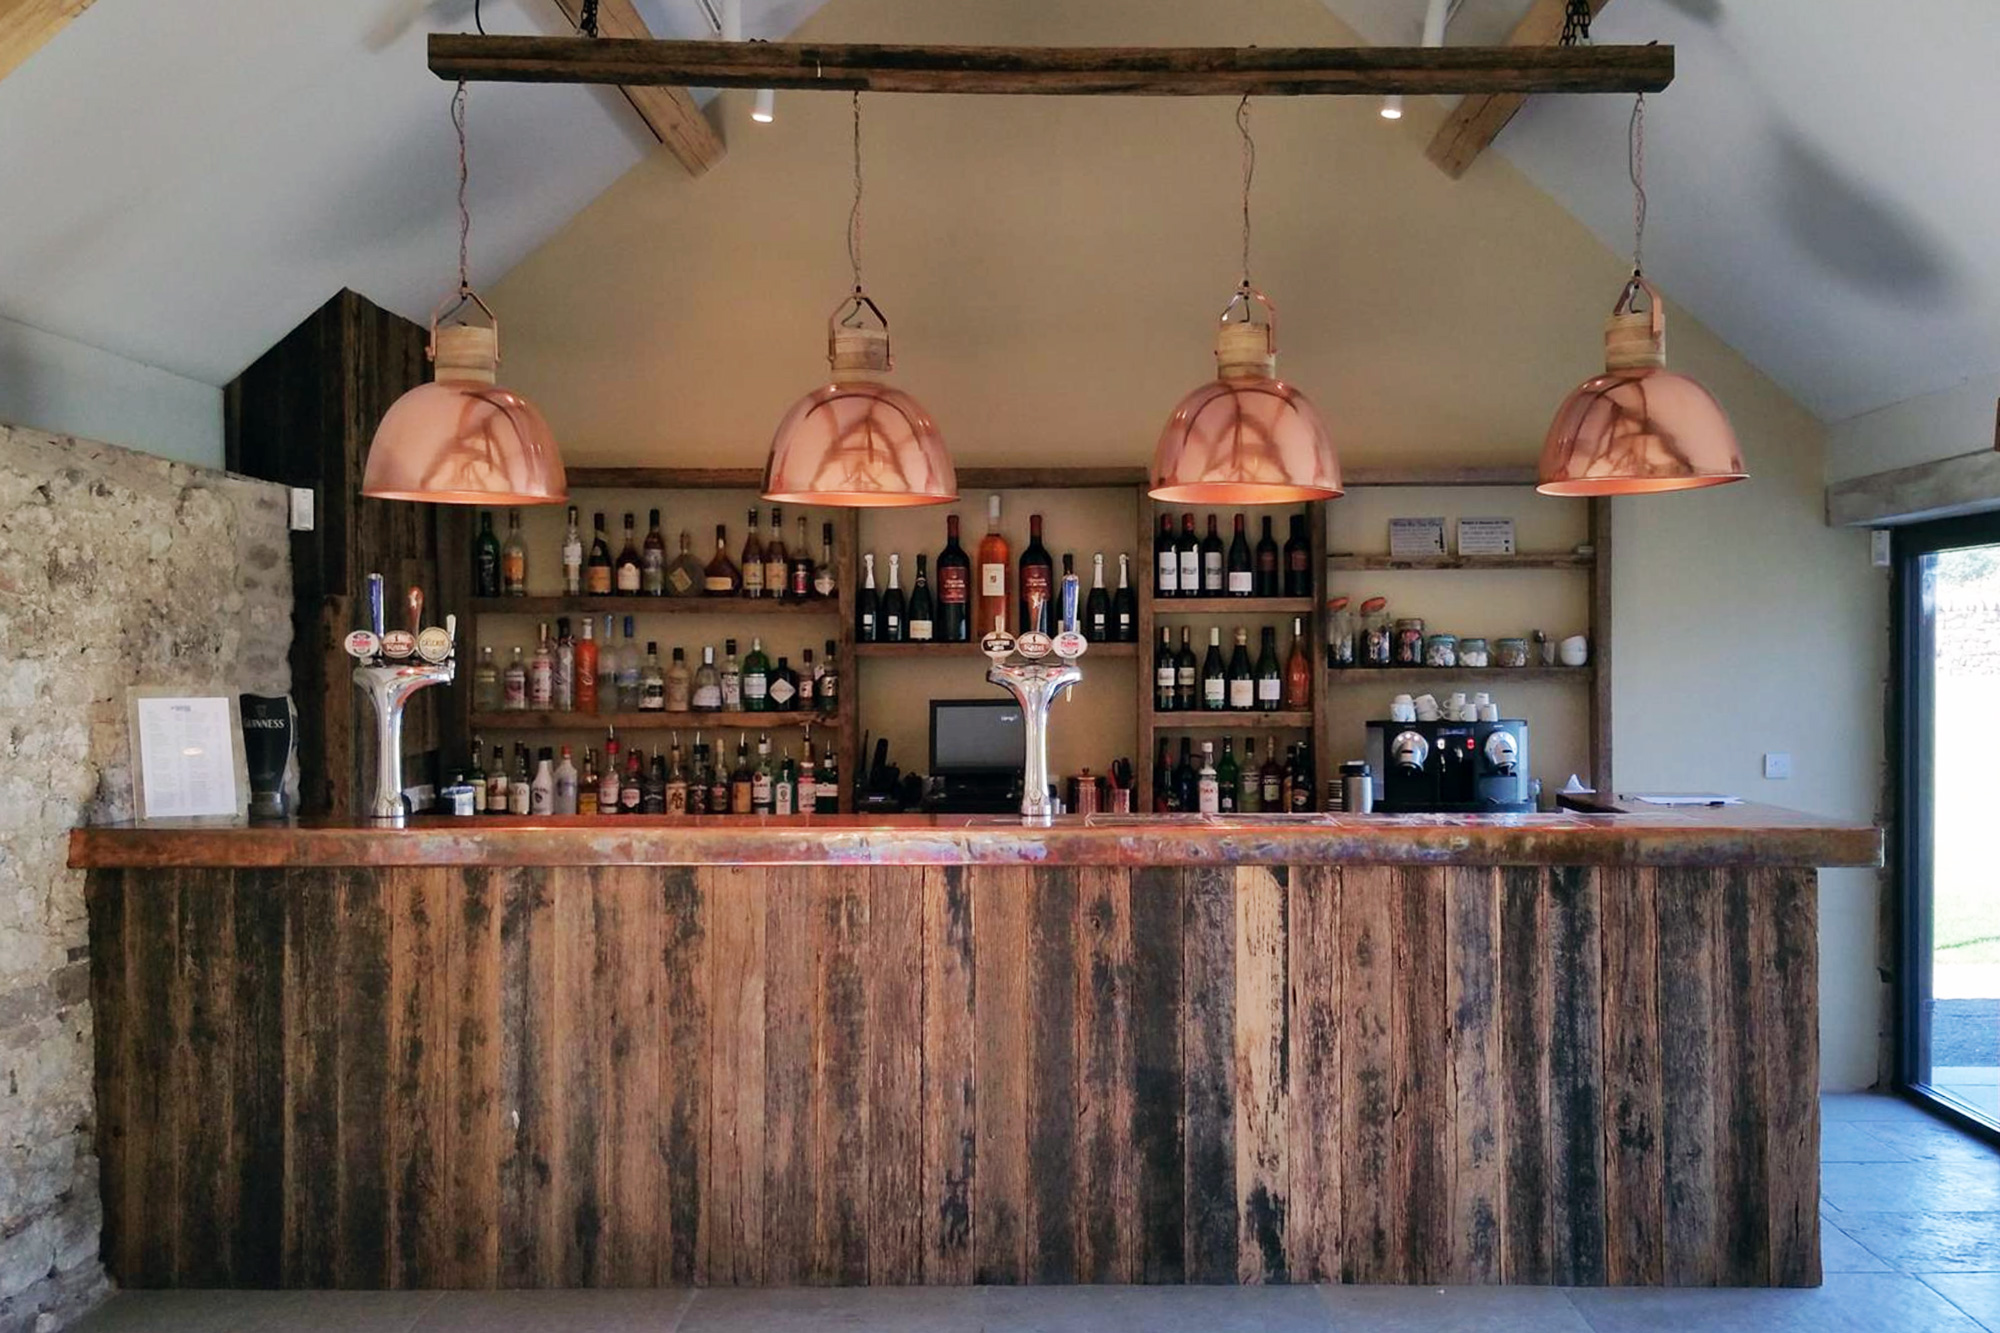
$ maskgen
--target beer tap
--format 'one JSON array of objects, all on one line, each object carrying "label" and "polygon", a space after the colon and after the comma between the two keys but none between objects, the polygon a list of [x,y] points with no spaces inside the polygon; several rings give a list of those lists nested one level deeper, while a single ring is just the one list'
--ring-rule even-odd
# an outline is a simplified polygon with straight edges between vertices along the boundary
[{"label": "beer tap", "polygon": [[429,686],[452,683],[455,676],[456,616],[447,615],[444,626],[423,626],[424,595],[419,587],[410,587],[406,599],[406,629],[386,630],[384,576],[370,573],[364,589],[370,628],[350,632],[345,641],[346,651],[357,660],[353,680],[373,704],[376,725],[375,788],[366,816],[371,822],[401,827],[409,814],[403,794],[402,738],[404,707],[415,693]]},{"label": "beer tap", "polygon": [[[1083,678],[1077,662],[1088,646],[1078,629],[1079,580],[1073,573],[1063,576],[1059,593],[1058,633],[1051,636],[1034,627],[1015,639],[999,625],[981,640],[981,649],[992,661],[986,679],[1010,692],[1022,706],[1026,737],[1026,750],[1021,819],[1026,826],[1047,826],[1053,823],[1053,804],[1048,783],[1047,729],[1049,709],[1057,696],[1065,693]],[[1042,622],[1043,596],[1037,589],[1030,593],[1029,624],[1038,627]],[[1053,653],[1061,665],[1046,664],[1042,661]],[[1012,661],[1017,652],[1022,660]]]}]

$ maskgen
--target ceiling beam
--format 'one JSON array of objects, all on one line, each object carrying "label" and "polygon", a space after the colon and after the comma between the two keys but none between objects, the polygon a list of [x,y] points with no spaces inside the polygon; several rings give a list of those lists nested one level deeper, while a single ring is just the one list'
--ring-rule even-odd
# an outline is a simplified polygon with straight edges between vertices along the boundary
[{"label": "ceiling beam", "polygon": [[[1433,137],[1426,156],[1454,179],[1461,178],[1471,165],[1494,140],[1525,104],[1526,95],[1518,91],[1466,95]],[[1538,0],[1509,36],[1508,46],[1556,49],[1593,49],[1559,47],[1566,9],[1565,0]],[[1594,17],[1610,0],[1589,0]]]},{"label": "ceiling beam", "polygon": [[[699,175],[722,158],[726,149],[715,129],[684,86],[626,84],[620,90],[642,120],[691,175]],[[598,18],[599,39],[647,43],[651,34],[630,0],[600,0]],[[582,0],[555,0],[573,25],[581,22]],[[592,38],[558,39],[590,42]]]},{"label": "ceiling beam", "polygon": [[1674,50],[1668,46],[1374,48],[971,47],[657,41],[432,34],[429,68],[450,80],[895,92],[1055,95],[1352,95],[1482,93],[1629,93],[1662,90],[1673,78]]},{"label": "ceiling beam", "polygon": [[93,0],[0,0],[0,79],[9,75],[74,19],[90,6]]}]

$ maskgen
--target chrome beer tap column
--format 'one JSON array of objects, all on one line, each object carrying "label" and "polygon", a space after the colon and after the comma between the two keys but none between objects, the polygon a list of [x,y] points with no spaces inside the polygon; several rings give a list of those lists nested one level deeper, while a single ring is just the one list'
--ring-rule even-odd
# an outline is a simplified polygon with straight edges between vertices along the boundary
[{"label": "chrome beer tap column", "polygon": [[375,789],[366,814],[371,822],[402,826],[408,813],[403,793],[402,740],[404,708],[410,698],[424,687],[451,683],[455,677],[456,617],[448,614],[444,627],[422,625],[424,598],[421,588],[412,587],[407,594],[407,629],[385,631],[384,582],[379,573],[367,577],[369,627],[348,634],[345,648],[357,661],[353,680],[372,703],[376,725]]},{"label": "chrome beer tap column", "polygon": [[[1059,632],[1053,637],[1034,628],[1015,639],[998,626],[981,641],[981,649],[993,661],[986,678],[1010,692],[1022,706],[1026,737],[1026,750],[1021,817],[1024,825],[1047,826],[1053,822],[1054,810],[1048,783],[1047,727],[1049,710],[1056,697],[1083,678],[1077,662],[1088,646],[1077,628],[1079,580],[1073,573],[1063,577],[1059,594]],[[1041,624],[1039,597],[1031,598],[1030,624]],[[1060,665],[1045,664],[1043,660],[1053,652]],[[1023,661],[1011,661],[1017,652]]]}]

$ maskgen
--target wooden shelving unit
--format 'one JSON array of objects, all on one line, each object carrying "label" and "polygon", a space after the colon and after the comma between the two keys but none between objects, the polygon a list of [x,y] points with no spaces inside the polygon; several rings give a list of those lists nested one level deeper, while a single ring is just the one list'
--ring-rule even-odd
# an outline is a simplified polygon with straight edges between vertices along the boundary
[{"label": "wooden shelving unit", "polygon": [[495,712],[477,712],[470,716],[471,727],[480,732],[523,731],[561,732],[598,731],[609,725],[619,732],[708,729],[763,731],[841,726],[844,711],[830,714],[796,711],[652,711],[605,713],[506,710]]},{"label": "wooden shelving unit", "polygon": [[[1216,616],[1288,615],[1313,614],[1317,608],[1317,599],[1310,597],[1285,598],[1225,597],[1174,597],[1156,600],[1154,608],[1155,616],[1195,615]],[[1147,553],[1150,560],[1150,537]]]},{"label": "wooden shelving unit", "polygon": [[1592,665],[1581,667],[1459,667],[1449,668],[1403,667],[1378,668],[1364,667],[1329,669],[1323,672],[1328,679],[1345,684],[1421,685],[1431,683],[1444,685],[1456,680],[1531,682],[1558,681],[1577,684],[1588,684],[1594,681],[1596,673]]},{"label": "wooden shelving unit", "polygon": [[[932,642],[910,643],[858,643],[854,644],[853,655],[859,658],[905,658],[978,661],[984,660],[976,643],[942,643]],[[1086,665],[1093,659],[1119,658],[1128,659],[1137,656],[1140,645],[1133,643],[1106,642],[1091,644],[1082,660]]]},{"label": "wooden shelving unit", "polygon": [[1311,730],[1315,724],[1315,710],[1308,709],[1271,711],[1245,710],[1200,710],[1151,713],[1153,730],[1169,733],[1199,730],[1235,731],[1240,730]]},{"label": "wooden shelving unit", "polygon": [[474,614],[495,615],[574,616],[590,614],[750,616],[813,616],[829,618],[843,613],[845,598],[817,599],[802,602],[724,597],[679,598],[656,596],[510,596],[471,599]]},{"label": "wooden shelving unit", "polygon": [[1422,557],[1399,557],[1375,555],[1335,554],[1329,557],[1328,566],[1332,569],[1385,571],[1453,571],[1569,570],[1590,568],[1595,562],[1595,551],[1582,553],[1526,553],[1511,555],[1478,555]]}]

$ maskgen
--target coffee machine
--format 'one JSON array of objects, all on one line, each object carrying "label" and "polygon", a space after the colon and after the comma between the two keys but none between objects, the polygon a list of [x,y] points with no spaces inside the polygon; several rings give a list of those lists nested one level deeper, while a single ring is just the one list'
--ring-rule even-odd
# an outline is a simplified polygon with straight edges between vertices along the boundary
[{"label": "coffee machine", "polygon": [[1382,782],[1376,808],[1383,813],[1526,813],[1535,810],[1529,775],[1529,740],[1527,723],[1517,718],[1492,721],[1369,721],[1366,757]]}]

